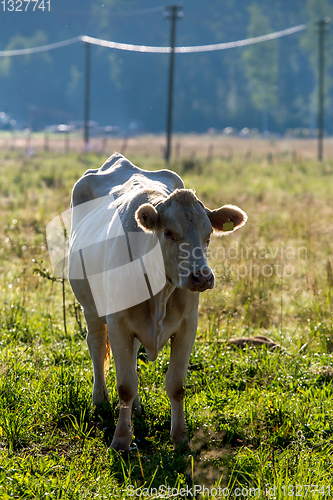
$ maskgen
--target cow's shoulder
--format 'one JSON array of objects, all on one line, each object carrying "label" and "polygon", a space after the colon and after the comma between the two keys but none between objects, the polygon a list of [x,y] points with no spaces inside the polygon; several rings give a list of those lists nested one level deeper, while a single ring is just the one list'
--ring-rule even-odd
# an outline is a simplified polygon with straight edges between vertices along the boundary
[{"label": "cow's shoulder", "polygon": [[126,185],[130,191],[132,181],[136,185],[139,183],[143,189],[154,189],[156,183],[164,185],[169,193],[184,186],[182,179],[174,172],[164,169],[156,171],[148,171],[135,166],[127,159],[119,153],[113,153],[99,169],[88,169],[76,183],[73,189],[72,196],[72,205],[76,206],[89,201],[106,196],[112,192],[116,193],[117,187]]},{"label": "cow's shoulder", "polygon": [[145,177],[153,181],[159,182],[167,186],[170,193],[177,189],[184,189],[184,184],[182,180],[179,175],[172,171],[165,169],[154,171],[148,171],[139,169]]}]

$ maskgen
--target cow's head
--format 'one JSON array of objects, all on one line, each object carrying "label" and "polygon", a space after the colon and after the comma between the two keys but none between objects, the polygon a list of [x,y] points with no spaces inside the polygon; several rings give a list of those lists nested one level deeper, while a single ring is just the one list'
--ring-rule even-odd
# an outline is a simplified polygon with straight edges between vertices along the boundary
[{"label": "cow's head", "polygon": [[239,207],[227,205],[212,211],[205,207],[192,190],[180,189],[173,192],[166,200],[155,207],[151,204],[140,205],[135,214],[138,225],[146,232],[155,232],[160,241],[164,260],[167,281],[177,287],[200,292],[214,287],[215,276],[207,263],[206,252],[213,231],[218,234],[229,234],[246,223],[247,216]]}]

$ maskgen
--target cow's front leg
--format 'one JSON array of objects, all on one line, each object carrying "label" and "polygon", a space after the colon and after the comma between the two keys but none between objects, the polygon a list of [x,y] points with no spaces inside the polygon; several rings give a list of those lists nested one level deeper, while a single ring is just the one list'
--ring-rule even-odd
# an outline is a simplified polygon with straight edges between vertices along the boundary
[{"label": "cow's front leg", "polygon": [[138,380],[134,360],[134,338],[128,331],[121,321],[118,321],[111,316],[107,320],[109,334],[109,338],[115,364],[117,381],[117,387],[119,398],[120,408],[118,421],[112,442],[111,447],[119,451],[128,451],[132,440],[132,430],[131,415],[133,402],[138,393]]},{"label": "cow's front leg", "polygon": [[166,390],[171,403],[171,436],[173,440],[175,449],[182,446],[188,442],[188,434],[183,409],[184,389],[189,359],[196,335],[197,321],[190,321],[186,320],[180,329],[171,339],[171,350],[170,361],[166,377]]},{"label": "cow's front leg", "polygon": [[97,405],[109,400],[109,396],[105,380],[105,372],[106,364],[109,363],[110,355],[110,348],[107,335],[107,330],[106,325],[97,321],[85,311],[84,312],[88,330],[87,341],[90,355],[93,363],[94,377],[92,400],[93,405]]}]

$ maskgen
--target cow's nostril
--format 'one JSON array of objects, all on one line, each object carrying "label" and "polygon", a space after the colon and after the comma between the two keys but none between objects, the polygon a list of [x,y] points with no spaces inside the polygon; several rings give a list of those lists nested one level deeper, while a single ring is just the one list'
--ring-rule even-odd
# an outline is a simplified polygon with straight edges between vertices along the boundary
[{"label": "cow's nostril", "polygon": [[198,291],[202,291],[206,289],[211,286],[214,276],[211,270],[210,270],[209,274],[206,269],[202,272],[192,272],[190,275],[190,280],[192,287]]},{"label": "cow's nostril", "polygon": [[199,284],[201,280],[201,278],[200,280],[201,275],[197,275],[193,273],[192,274],[192,280],[194,284]]}]

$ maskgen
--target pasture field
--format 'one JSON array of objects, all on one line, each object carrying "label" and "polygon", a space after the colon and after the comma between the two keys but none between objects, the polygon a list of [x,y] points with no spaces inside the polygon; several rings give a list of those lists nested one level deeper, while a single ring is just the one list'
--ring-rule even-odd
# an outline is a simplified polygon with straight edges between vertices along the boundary
[{"label": "pasture field", "polygon": [[[312,159],[252,157],[215,158],[184,157],[172,166],[210,209],[228,203],[240,206],[250,216],[247,225],[233,235],[211,240],[210,263],[216,274],[216,288],[201,295],[198,336],[191,356],[186,386],[185,411],[191,441],[190,450],[174,453],[170,438],[170,405],[164,389],[164,376],[168,365],[169,347],[164,348],[155,363],[149,363],[144,353],[140,353],[138,370],[143,416],[135,416],[133,446],[128,457],[123,457],[109,448],[117,419],[118,403],[113,360],[107,377],[111,403],[98,410],[91,408],[92,366],[85,341],[84,319],[67,282],[54,282],[48,256],[45,229],[50,220],[69,207],[71,189],[76,179],[88,168],[98,168],[106,158],[97,154],[40,152],[27,156],[23,152],[3,150],[0,156],[0,499],[96,499],[152,497],[200,498],[329,498],[333,496],[333,336],[332,313],[333,160],[318,163]],[[256,335],[268,336],[282,347],[271,351],[265,347],[240,350],[225,342],[232,337],[252,337]],[[162,158],[131,153],[128,158],[143,169],[164,168]],[[66,330],[63,319],[63,291],[65,296]]]}]

